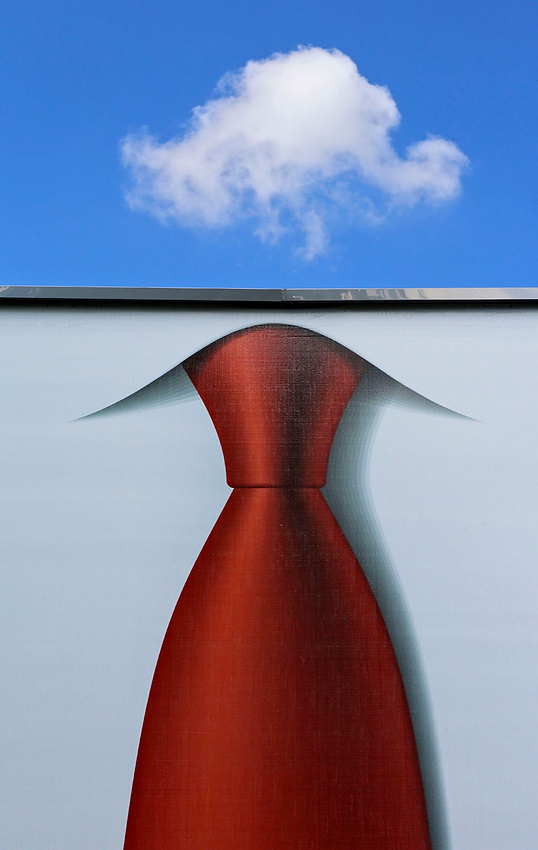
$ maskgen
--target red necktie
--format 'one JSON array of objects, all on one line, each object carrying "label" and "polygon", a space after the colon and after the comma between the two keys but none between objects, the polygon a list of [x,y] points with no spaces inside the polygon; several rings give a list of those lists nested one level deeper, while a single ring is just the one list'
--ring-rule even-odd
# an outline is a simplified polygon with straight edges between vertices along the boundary
[{"label": "red necktie", "polygon": [[427,850],[431,847],[419,763],[407,701],[391,641],[371,589],[351,549],[319,490],[325,482],[328,457],[338,423],[365,370],[365,361],[333,341],[305,329],[269,325],[234,333],[203,349],[183,364],[211,415],[223,449],[231,495],[192,570],[172,616],[157,663],[141,735],[126,832],[125,850]]}]

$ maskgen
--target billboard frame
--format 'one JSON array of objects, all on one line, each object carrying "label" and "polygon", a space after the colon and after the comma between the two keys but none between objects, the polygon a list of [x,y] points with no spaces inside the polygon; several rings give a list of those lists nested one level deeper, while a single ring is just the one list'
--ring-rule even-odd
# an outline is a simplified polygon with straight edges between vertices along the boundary
[{"label": "billboard frame", "polygon": [[412,288],[282,289],[272,288],[254,289],[232,288],[146,287],[96,287],[0,286],[0,303],[18,302],[124,302],[165,303],[169,305],[175,303],[267,305],[274,307],[278,305],[330,305],[351,303],[360,304],[435,304],[440,305],[457,304],[532,303],[538,301],[538,287],[488,288],[432,288],[416,289]]}]

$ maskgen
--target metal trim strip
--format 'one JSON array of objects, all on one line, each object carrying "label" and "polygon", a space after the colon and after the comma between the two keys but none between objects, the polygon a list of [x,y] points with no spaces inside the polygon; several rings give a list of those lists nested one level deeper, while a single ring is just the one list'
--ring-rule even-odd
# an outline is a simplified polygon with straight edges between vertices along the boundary
[{"label": "metal trim strip", "polygon": [[189,288],[175,287],[138,288],[134,287],[80,287],[2,286],[0,290],[0,300],[67,301],[175,302],[238,303],[297,304],[367,302],[413,302],[446,303],[538,301],[538,287],[476,288],[429,288],[423,289],[399,288],[294,289]]}]

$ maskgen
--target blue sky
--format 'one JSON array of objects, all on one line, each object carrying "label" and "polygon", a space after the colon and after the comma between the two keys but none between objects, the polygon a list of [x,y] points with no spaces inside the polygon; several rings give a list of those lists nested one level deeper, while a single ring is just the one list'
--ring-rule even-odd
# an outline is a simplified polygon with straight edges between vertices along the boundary
[{"label": "blue sky", "polygon": [[[2,93],[0,104],[0,285],[61,285],[249,287],[376,287],[537,286],[538,184],[537,171],[538,113],[538,4],[529,0],[478,2],[348,1],[197,2],[36,2],[6,4],[0,35]],[[305,171],[296,159],[276,162],[288,182],[260,203],[260,187],[266,177],[258,171],[242,188],[232,187],[233,202],[215,214],[218,185],[196,197],[196,213],[185,213],[185,191],[215,158],[210,144],[194,176],[183,163],[181,197],[165,186],[166,204],[155,200],[155,181],[141,189],[131,165],[125,163],[125,138],[139,144],[142,127],[150,134],[153,155],[175,138],[174,156],[183,156],[185,133],[200,139],[200,128],[190,123],[192,110],[217,98],[240,99],[251,131],[230,155],[242,180],[259,122],[244,75],[219,93],[216,84],[225,75],[280,53],[286,59],[300,44],[325,49],[316,56],[346,59],[348,70],[356,65],[352,84],[378,96],[367,84],[385,86],[402,119],[384,133],[395,161],[389,176],[386,164],[365,178],[364,150],[336,152],[323,172],[318,155],[326,140],[315,147],[313,168]],[[432,136],[445,142],[444,152],[458,173],[447,188],[445,171],[426,186],[432,168],[403,194],[400,165],[408,160],[407,148]],[[330,125],[320,104],[312,139]],[[228,127],[235,127],[235,112],[228,110]],[[249,66],[271,72],[275,63]],[[334,122],[333,146],[342,136]],[[345,127],[345,103],[338,114]]]}]

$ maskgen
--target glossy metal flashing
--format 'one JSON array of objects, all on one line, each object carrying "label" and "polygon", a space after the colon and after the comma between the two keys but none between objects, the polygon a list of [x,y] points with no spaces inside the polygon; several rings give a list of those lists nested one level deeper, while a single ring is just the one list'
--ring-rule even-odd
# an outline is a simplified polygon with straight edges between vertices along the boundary
[{"label": "glossy metal flashing", "polygon": [[281,304],[286,303],[320,303],[365,302],[376,303],[393,302],[434,303],[511,302],[538,301],[538,287],[476,288],[429,288],[423,289],[403,288],[285,289],[268,288],[264,289],[161,287],[85,287],[5,286],[0,288],[0,300],[18,299],[40,301],[81,301],[184,302]]}]

